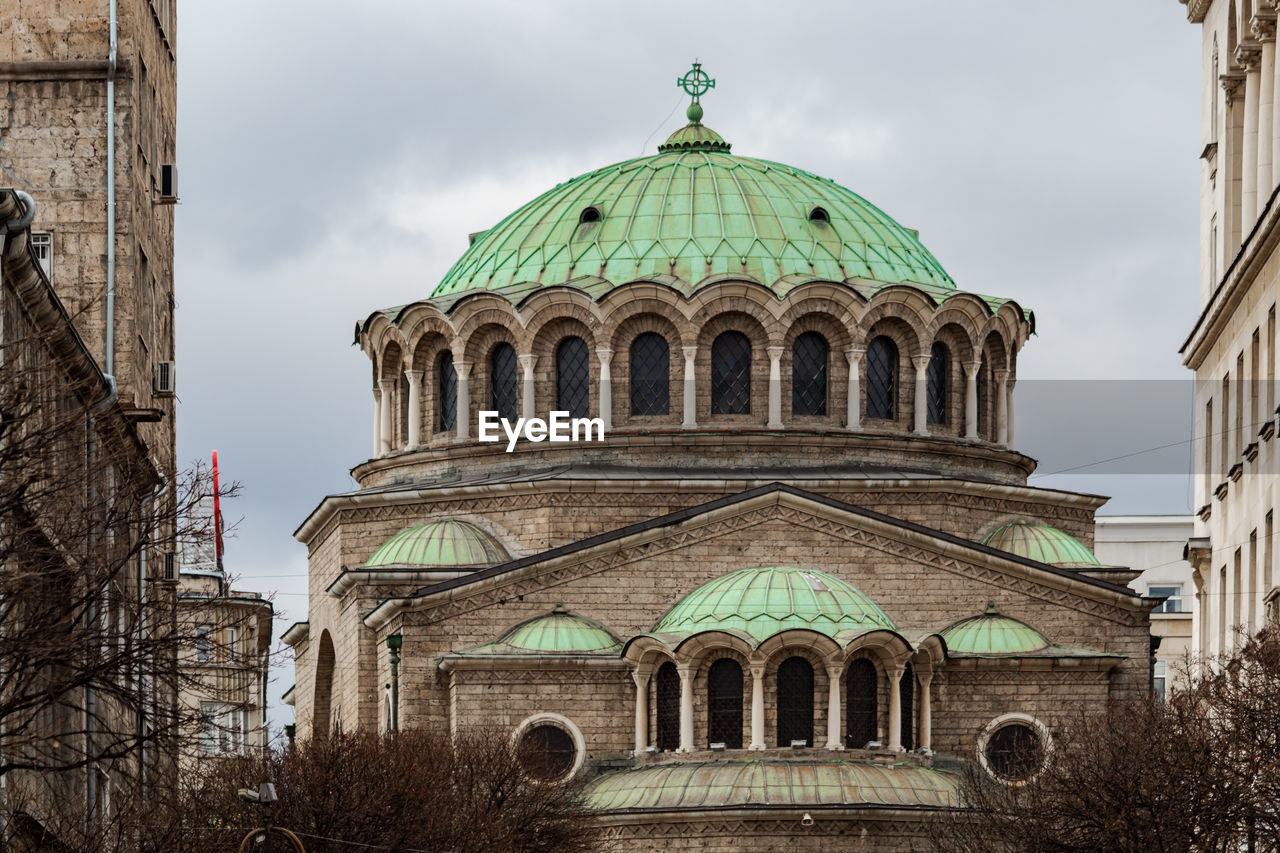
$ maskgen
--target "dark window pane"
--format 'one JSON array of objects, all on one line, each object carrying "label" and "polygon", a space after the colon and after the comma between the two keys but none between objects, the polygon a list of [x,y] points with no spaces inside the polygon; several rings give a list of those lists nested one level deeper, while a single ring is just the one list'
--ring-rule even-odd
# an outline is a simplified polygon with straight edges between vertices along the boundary
[{"label": "dark window pane", "polygon": [[991,421],[990,415],[988,410],[991,403],[989,368],[984,354],[981,361],[976,383],[978,403],[977,420],[977,428],[979,436],[985,438]]},{"label": "dark window pane", "polygon": [[638,336],[633,342],[630,349],[630,379],[631,415],[665,415],[669,413],[669,347],[665,338],[655,333],[649,332]]},{"label": "dark window pane", "polygon": [[550,781],[562,778],[572,767],[577,754],[571,736],[558,726],[544,724],[531,727],[521,737],[518,752],[519,763],[526,774],[539,781]]},{"label": "dark window pane", "polygon": [[674,663],[668,661],[662,664],[657,673],[655,693],[656,713],[656,739],[655,744],[660,751],[675,751],[679,745],[680,681],[678,671]]},{"label": "dark window pane", "polygon": [[711,414],[750,414],[750,377],[752,350],[749,339],[742,332],[728,331],[717,336],[712,346],[711,389]]},{"label": "dark window pane", "polygon": [[731,659],[719,659],[712,664],[708,672],[708,743],[724,743],[728,749],[742,749],[743,713],[743,673],[739,664]]},{"label": "dark window pane", "polygon": [[557,348],[556,357],[557,401],[556,410],[567,411],[571,417],[587,417],[589,413],[589,386],[590,364],[587,345],[580,337],[570,337],[563,340]]},{"label": "dark window pane", "polygon": [[796,415],[825,415],[827,411],[827,366],[829,349],[826,339],[816,332],[807,332],[797,337],[793,344],[792,365],[793,369],[792,384],[792,413]]},{"label": "dark window pane", "polygon": [[905,750],[911,750],[915,748],[914,741],[914,700],[915,678],[912,666],[907,664],[900,682],[901,738],[901,744]]},{"label": "dark window pane", "polygon": [[949,393],[950,359],[947,347],[938,341],[931,346],[931,355],[927,371],[927,416],[929,424],[946,424]]},{"label": "dark window pane", "polygon": [[898,347],[889,337],[879,336],[872,341],[867,352],[867,371],[866,414],[867,418],[896,419],[896,401],[898,390]]},{"label": "dark window pane", "polygon": [[814,674],[812,666],[806,659],[799,657],[790,657],[779,665],[777,683],[777,741],[779,747],[789,747],[793,741],[803,740],[807,746],[813,746],[814,692]]},{"label": "dark window pane", "polygon": [[492,352],[490,361],[491,379],[491,407],[503,419],[516,420],[519,394],[518,390],[516,356],[513,347],[506,343],[499,343]]},{"label": "dark window pane", "polygon": [[870,660],[858,659],[851,663],[846,674],[846,747],[860,749],[877,738],[877,720],[878,678],[876,668]]},{"label": "dark window pane", "polygon": [[1037,771],[1043,762],[1043,746],[1039,734],[1028,724],[1014,723],[1001,727],[989,737],[985,749],[987,763],[993,774],[1007,781],[1019,781],[1027,779]]},{"label": "dark window pane", "polygon": [[437,377],[439,424],[438,428],[443,431],[456,429],[457,377],[453,362],[453,354],[449,351],[444,351],[438,359]]}]

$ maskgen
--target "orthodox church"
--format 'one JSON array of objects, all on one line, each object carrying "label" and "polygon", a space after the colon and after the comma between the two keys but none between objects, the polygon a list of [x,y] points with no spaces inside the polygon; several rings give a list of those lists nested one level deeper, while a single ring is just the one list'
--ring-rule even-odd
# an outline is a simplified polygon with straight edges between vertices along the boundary
[{"label": "orthodox church", "polygon": [[[1135,573],[1101,563],[1090,549],[1100,497],[1027,486],[1036,462],[1013,449],[1016,356],[1034,330],[1034,315],[1014,301],[962,291],[914,233],[847,188],[796,167],[740,155],[704,122],[700,98],[714,83],[698,65],[680,81],[692,98],[687,122],[650,156],[606,166],[555,186],[481,233],[426,298],[371,314],[354,332],[373,369],[374,454],[352,470],[359,489],[326,497],[295,532],[309,551],[309,617],[283,635],[296,657],[296,685],[289,693],[301,737],[352,727],[496,728],[517,743],[526,772],[545,783],[578,780],[616,850],[826,850],[841,837],[884,852],[918,847],[930,817],[957,804],[957,762],[975,761],[1001,785],[1038,772],[1063,715],[1150,689],[1149,601],[1124,586]],[[482,443],[475,428],[483,411],[514,421],[558,412],[601,421],[603,441]]]}]

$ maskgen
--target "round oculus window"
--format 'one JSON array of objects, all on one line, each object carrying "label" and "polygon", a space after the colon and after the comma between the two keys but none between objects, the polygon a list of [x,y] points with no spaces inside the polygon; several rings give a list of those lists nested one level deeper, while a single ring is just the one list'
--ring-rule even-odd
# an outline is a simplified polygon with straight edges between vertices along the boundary
[{"label": "round oculus window", "polygon": [[518,745],[518,759],[521,767],[528,776],[539,781],[553,781],[561,779],[575,766],[576,750],[573,737],[560,726],[544,723],[531,726],[521,735]]},{"label": "round oculus window", "polygon": [[1033,777],[1043,764],[1045,755],[1044,745],[1040,734],[1033,726],[1019,722],[1011,722],[995,730],[987,738],[984,751],[987,767],[994,776],[1005,782],[1021,782]]}]

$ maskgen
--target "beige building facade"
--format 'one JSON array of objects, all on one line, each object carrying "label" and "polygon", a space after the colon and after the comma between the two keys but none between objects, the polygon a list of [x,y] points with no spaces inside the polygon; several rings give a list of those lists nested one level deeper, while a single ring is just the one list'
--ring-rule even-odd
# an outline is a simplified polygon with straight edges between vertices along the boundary
[{"label": "beige building facade", "polygon": [[[527,773],[549,782],[577,777],[618,850],[828,849],[842,837],[878,850],[912,850],[935,814],[956,804],[954,761],[976,761],[1005,784],[1037,771],[1061,716],[1150,690],[1150,600],[1125,585],[1136,573],[1094,555],[1095,512],[1106,499],[1028,486],[1035,461],[1016,451],[1012,400],[1019,352],[1034,328],[1034,315],[1013,301],[962,292],[913,233],[852,192],[800,169],[738,155],[702,121],[695,64],[689,121],[650,156],[603,168],[557,186],[483,232],[428,297],[368,316],[355,338],[373,366],[373,455],[353,468],[357,490],[325,497],[294,534],[309,549],[309,615],[282,635],[295,654],[297,734],[319,738],[339,727],[493,728],[519,745]],[[484,419],[547,419],[555,412],[598,424],[604,439],[553,443],[539,426],[514,443],[484,440]]]},{"label": "beige building facade", "polygon": [[1263,0],[1191,0],[1186,3],[1188,18],[1202,28],[1201,312],[1182,349],[1185,365],[1196,372],[1196,528],[1188,550],[1198,602],[1192,646],[1199,655],[1212,656],[1231,652],[1242,633],[1256,630],[1266,619],[1266,602],[1274,589],[1275,483],[1280,461],[1275,445],[1276,305],[1280,292],[1280,256],[1275,253],[1276,236],[1280,234],[1280,208],[1274,193],[1280,181],[1280,110],[1277,106],[1276,8]]}]

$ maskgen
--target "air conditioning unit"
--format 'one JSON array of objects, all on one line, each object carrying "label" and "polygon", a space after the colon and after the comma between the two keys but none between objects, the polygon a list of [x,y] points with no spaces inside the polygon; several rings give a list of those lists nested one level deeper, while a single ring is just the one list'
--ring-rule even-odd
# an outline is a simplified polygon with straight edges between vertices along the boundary
[{"label": "air conditioning unit", "polygon": [[178,573],[178,563],[177,554],[173,551],[166,551],[163,556],[163,576],[164,580],[175,580]]},{"label": "air conditioning unit", "polygon": [[176,363],[172,361],[162,361],[155,364],[154,393],[158,395],[169,396],[175,394],[175,383]]},{"label": "air conditioning unit", "polygon": [[159,203],[172,204],[178,202],[178,191],[177,187],[178,177],[176,164],[163,164],[160,168]]}]

